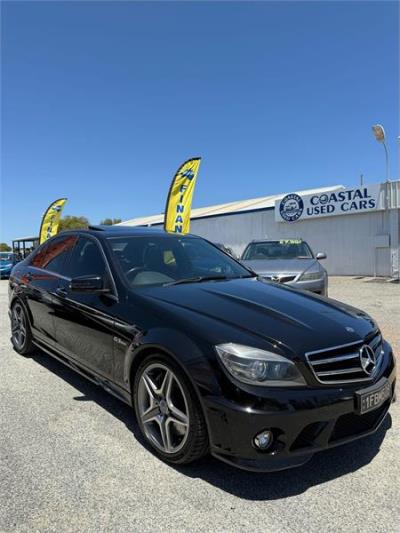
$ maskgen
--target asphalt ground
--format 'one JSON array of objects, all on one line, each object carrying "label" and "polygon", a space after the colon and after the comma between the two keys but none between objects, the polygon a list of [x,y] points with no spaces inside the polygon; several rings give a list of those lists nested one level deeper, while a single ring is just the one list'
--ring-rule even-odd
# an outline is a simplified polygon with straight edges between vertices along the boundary
[{"label": "asphalt ground", "polygon": [[[7,314],[7,281],[0,281],[0,532],[79,532],[188,531],[349,532],[399,532],[400,516],[399,502],[400,490],[400,414],[399,401],[394,405],[379,432],[360,441],[317,454],[308,464],[300,468],[271,474],[256,474],[239,471],[209,457],[192,466],[175,468],[162,463],[143,446],[130,408],[42,352],[32,358],[19,357],[12,349],[9,340],[9,322]],[[330,296],[363,308],[376,317],[384,333],[399,353],[400,317],[400,285],[345,278],[331,278]]]}]

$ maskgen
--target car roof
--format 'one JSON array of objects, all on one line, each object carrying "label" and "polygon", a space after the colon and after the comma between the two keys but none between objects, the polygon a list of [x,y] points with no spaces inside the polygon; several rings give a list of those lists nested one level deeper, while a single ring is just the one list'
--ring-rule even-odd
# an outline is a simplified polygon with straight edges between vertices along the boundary
[{"label": "car roof", "polygon": [[283,241],[288,242],[292,241],[301,242],[307,242],[300,238],[276,238],[274,239],[259,239],[251,241],[250,245],[251,244],[263,243],[274,242],[278,242]]},{"label": "car roof", "polygon": [[58,236],[69,233],[78,233],[83,235],[87,234],[95,236],[101,238],[135,236],[149,236],[172,237],[180,237],[184,236],[197,237],[196,235],[167,232],[162,228],[134,226],[136,227],[116,226],[99,225],[97,226],[91,226],[87,229],[80,229],[64,231],[58,234]]}]

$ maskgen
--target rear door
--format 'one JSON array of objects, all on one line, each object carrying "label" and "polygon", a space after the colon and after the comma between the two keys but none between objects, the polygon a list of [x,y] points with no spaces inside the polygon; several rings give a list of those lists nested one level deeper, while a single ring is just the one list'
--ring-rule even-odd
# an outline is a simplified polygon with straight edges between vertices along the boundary
[{"label": "rear door", "polygon": [[[88,235],[80,235],[65,267],[66,277],[59,279],[58,295],[61,303],[57,308],[55,316],[55,335],[58,348],[65,355],[83,366],[105,378],[113,378],[113,328],[114,324],[113,311],[117,303],[117,296],[110,270],[100,244],[97,239]],[[107,294],[94,294],[80,293],[70,290],[70,279],[84,275],[101,275],[111,287],[111,292]]]},{"label": "rear door", "polygon": [[26,289],[24,292],[26,296],[26,301],[30,314],[32,331],[35,338],[39,341],[53,347],[55,342],[54,316],[58,301],[57,292],[62,271],[67,257],[74,245],[77,237],[69,234],[64,236],[60,236],[52,239],[41,248],[38,251],[27,266],[25,274]]}]

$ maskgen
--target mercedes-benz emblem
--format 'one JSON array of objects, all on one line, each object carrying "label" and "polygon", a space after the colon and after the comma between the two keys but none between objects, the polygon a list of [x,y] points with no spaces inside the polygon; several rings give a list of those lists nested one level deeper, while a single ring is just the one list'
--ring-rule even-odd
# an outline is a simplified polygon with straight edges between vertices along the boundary
[{"label": "mercedes-benz emblem", "polygon": [[368,345],[364,345],[359,349],[359,354],[361,366],[364,372],[369,376],[371,375],[374,370],[376,365],[376,361],[375,354],[372,348]]}]

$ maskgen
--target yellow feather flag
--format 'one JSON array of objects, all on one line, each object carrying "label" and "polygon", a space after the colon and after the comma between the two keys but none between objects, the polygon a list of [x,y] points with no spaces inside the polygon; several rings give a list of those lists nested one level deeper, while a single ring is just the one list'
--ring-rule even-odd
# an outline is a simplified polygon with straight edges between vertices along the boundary
[{"label": "yellow feather flag", "polygon": [[53,202],[48,208],[44,214],[42,220],[40,228],[39,237],[39,244],[41,244],[51,237],[57,234],[61,217],[62,210],[68,198],[62,198]]},{"label": "yellow feather flag", "polygon": [[189,232],[190,226],[190,219],[192,199],[195,185],[200,164],[201,157],[190,159],[183,163],[176,173],[172,181],[167,200],[164,223],[164,227],[165,231],[184,234]]}]

